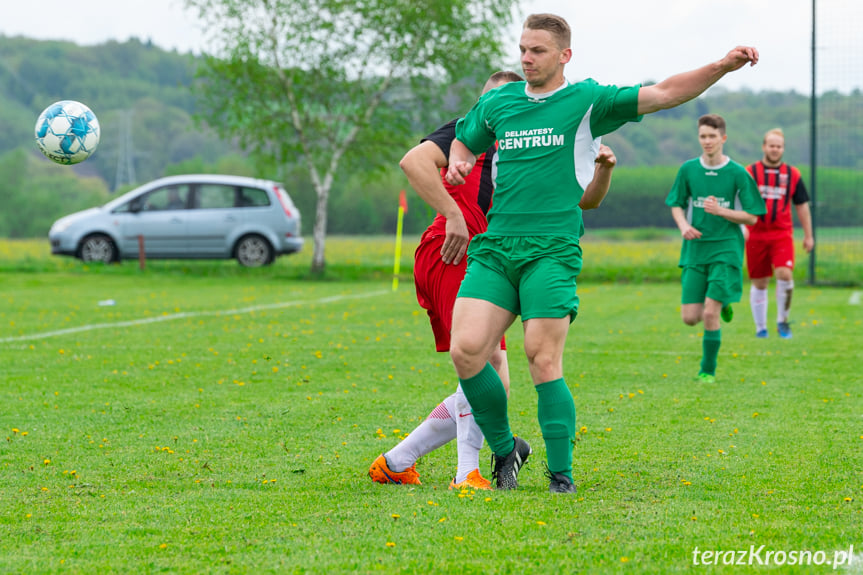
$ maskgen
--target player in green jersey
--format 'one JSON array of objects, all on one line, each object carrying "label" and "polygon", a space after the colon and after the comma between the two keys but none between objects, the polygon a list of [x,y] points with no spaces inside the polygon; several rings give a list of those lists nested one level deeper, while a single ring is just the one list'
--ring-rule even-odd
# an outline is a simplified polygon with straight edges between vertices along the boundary
[{"label": "player in green jersey", "polygon": [[692,326],[704,321],[703,354],[697,380],[713,384],[721,341],[720,318],[731,321],[731,304],[740,301],[742,290],[742,272],[744,241],[741,224],[753,225],[767,209],[754,180],[744,167],[723,154],[723,146],[727,138],[725,121],[720,115],[708,114],[698,119],[698,136],[703,152],[701,156],[683,163],[666,201],[683,238],[679,265],[682,269],[682,296],[681,315],[685,324]]},{"label": "player in green jersey", "polygon": [[563,351],[569,326],[579,310],[575,282],[581,268],[582,192],[591,179],[600,137],[645,114],[677,106],[699,95],[727,73],[759,60],[755,48],[737,47],[719,61],[646,87],[603,86],[592,80],[569,84],[563,70],[572,57],[570,27],[563,18],[549,14],[535,14],[526,19],[520,41],[522,70],[527,83],[513,82],[486,93],[457,125],[446,179],[452,184],[461,184],[474,165],[476,155],[498,140],[494,203],[488,215],[488,232],[475,236],[469,247],[467,272],[454,307],[450,353],[476,421],[493,451],[492,475],[499,489],[516,489],[518,472],[532,450],[526,441],[513,435],[509,425],[506,391],[488,359],[508,327],[521,315],[529,370],[538,395],[538,418],[546,449],[550,492],[576,493],[572,472],[572,444],[575,434],[575,408],[570,390],[563,379]]}]

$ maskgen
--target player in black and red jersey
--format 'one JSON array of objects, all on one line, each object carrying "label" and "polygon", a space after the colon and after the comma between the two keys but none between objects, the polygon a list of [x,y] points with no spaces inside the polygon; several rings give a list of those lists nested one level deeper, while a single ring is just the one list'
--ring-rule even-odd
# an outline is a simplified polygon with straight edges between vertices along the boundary
[{"label": "player in black and red jersey", "polygon": [[765,134],[762,147],[763,159],[747,167],[757,184],[767,209],[766,215],[760,216],[755,225],[748,227],[748,238],[746,244],[747,268],[751,280],[750,303],[756,327],[756,337],[763,338],[768,336],[767,323],[768,307],[767,288],[771,276],[775,274],[776,280],[777,328],[780,338],[792,338],[788,318],[793,288],[794,247],[791,208],[793,204],[804,233],[803,248],[808,254],[813,249],[814,243],[808,194],[798,169],[782,161],[785,139],[781,129],[772,129]]},{"label": "player in black and red jersey", "polygon": [[[428,314],[438,352],[448,352],[450,348],[450,335],[453,305],[466,268],[465,252],[470,239],[487,228],[486,213],[490,206],[493,189],[492,169],[495,147],[491,146],[481,157],[468,185],[455,187],[444,183],[441,170],[446,169],[451,144],[455,137],[455,119],[426,137],[406,154],[400,164],[414,189],[438,214],[424,233],[415,254],[414,275],[418,301]],[[420,484],[415,465],[416,459],[457,438],[458,459],[457,472],[449,488],[490,489],[490,483],[478,470],[478,457],[484,438],[475,421],[469,404],[459,385],[455,393],[444,399],[408,437],[386,453],[377,457],[369,469],[369,476],[378,483]],[[509,378],[504,340],[490,360],[508,390]],[[506,82],[523,80],[515,72],[497,72],[490,77],[484,86],[483,93]]]}]

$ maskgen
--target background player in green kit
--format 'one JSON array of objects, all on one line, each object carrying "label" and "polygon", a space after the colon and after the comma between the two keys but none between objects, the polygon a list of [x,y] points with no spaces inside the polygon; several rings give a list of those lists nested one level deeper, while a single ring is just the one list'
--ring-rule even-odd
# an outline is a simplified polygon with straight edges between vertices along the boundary
[{"label": "background player in green kit", "polygon": [[755,183],[744,167],[723,154],[723,146],[727,138],[725,120],[718,115],[710,114],[698,119],[698,134],[703,154],[682,164],[666,201],[683,238],[679,265],[682,269],[682,298],[681,315],[685,324],[692,326],[704,321],[703,353],[697,381],[715,383],[715,374],[721,341],[720,318],[730,322],[732,316],[730,304],[740,301],[742,290],[742,272],[744,239],[740,224],[753,225],[767,210]]},{"label": "background player in green kit", "polygon": [[493,452],[492,475],[498,489],[516,489],[518,473],[532,449],[524,439],[514,436],[510,429],[505,388],[487,360],[507,329],[521,314],[524,331],[524,346],[538,398],[538,418],[547,453],[550,492],[576,493],[572,475],[572,443],[575,433],[575,408],[570,390],[564,381],[562,357],[568,329],[578,310],[576,279],[581,269],[582,193],[592,177],[600,137],[645,114],[676,106],[699,95],[727,73],[759,59],[755,48],[737,47],[719,61],[648,87],[603,86],[590,79],[571,85],[564,76],[564,67],[572,57],[570,28],[564,19],[547,13],[528,16],[520,40],[522,70],[527,82],[512,82],[486,93],[457,125],[447,175],[450,184],[461,184],[474,165],[475,155],[498,140],[494,203],[488,215],[488,230],[471,240],[467,272],[455,303],[450,352],[463,389],[479,426]]}]

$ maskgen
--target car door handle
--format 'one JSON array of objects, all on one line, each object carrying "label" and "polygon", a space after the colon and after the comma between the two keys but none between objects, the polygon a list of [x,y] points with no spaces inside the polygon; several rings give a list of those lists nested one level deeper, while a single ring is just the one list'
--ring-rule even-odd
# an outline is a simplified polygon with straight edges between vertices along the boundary
[{"label": "car door handle", "polygon": [[230,222],[235,222],[236,220],[237,219],[233,216],[229,215],[225,217],[225,221]]},{"label": "car door handle", "polygon": [[172,218],[170,221],[170,223],[175,224],[182,224],[183,222],[184,221],[180,218]]}]

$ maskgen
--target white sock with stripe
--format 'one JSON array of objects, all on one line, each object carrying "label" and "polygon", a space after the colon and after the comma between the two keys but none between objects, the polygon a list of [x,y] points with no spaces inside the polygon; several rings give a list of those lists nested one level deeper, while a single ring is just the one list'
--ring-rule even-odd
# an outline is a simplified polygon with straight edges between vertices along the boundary
[{"label": "white sock with stripe", "polygon": [[776,280],[776,287],[777,319],[777,323],[787,322],[788,318],[794,284],[793,280],[788,281],[782,280]]},{"label": "white sock with stripe", "polygon": [[757,289],[755,285],[751,285],[750,292],[750,305],[753,317],[756,327],[756,331],[767,330],[768,302],[767,289]]},{"label": "white sock with stripe", "polygon": [[470,472],[479,467],[479,452],[482,447],[484,438],[480,429],[475,420],[469,403],[459,384],[455,394],[456,402],[456,413],[458,460],[457,472],[455,482],[460,483],[465,480]]},{"label": "white sock with stripe", "polygon": [[441,402],[418,427],[411,432],[406,438],[385,454],[390,469],[395,472],[401,472],[413,465],[419,458],[446,444],[457,436],[456,409],[456,394],[454,393]]}]

